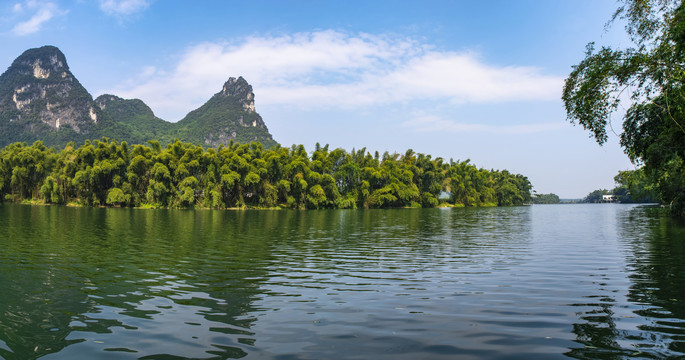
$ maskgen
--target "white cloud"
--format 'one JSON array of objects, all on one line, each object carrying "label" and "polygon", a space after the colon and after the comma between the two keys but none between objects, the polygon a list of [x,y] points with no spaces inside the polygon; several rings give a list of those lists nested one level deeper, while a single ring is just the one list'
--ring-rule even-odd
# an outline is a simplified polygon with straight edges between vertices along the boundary
[{"label": "white cloud", "polygon": [[22,36],[31,34],[39,31],[44,23],[48,21],[54,17],[66,14],[68,12],[61,10],[54,2],[42,2],[31,0],[25,2],[25,4],[18,3],[14,5],[13,10],[16,13],[21,13],[25,11],[30,11],[34,14],[30,18],[15,25],[12,30],[15,35]]},{"label": "white cloud", "polygon": [[156,72],[147,77],[128,81],[112,91],[123,96],[141,98],[163,117],[176,120],[208,99],[231,76],[244,76],[255,88],[258,104],[279,104],[304,108],[340,108],[349,109],[361,106],[378,106],[410,101],[437,100],[458,103],[475,102],[482,103],[529,100],[557,100],[564,78],[545,74],[538,68],[522,66],[500,67],[486,64],[473,52],[440,51],[412,39],[397,37],[362,34],[352,35],[333,30],[278,36],[253,36],[231,43],[204,43],[188,48],[173,69]]},{"label": "white cloud", "polygon": [[565,122],[533,123],[529,124],[507,125],[494,125],[474,123],[463,123],[447,120],[435,115],[418,116],[401,124],[404,127],[410,128],[415,131],[428,132],[453,132],[457,133],[472,132],[502,133],[505,134],[526,134],[550,131],[568,127]]},{"label": "white cloud", "polygon": [[110,15],[122,16],[126,16],[131,15],[135,13],[140,12],[148,8],[150,4],[149,0],[100,0],[100,9],[106,13]]}]

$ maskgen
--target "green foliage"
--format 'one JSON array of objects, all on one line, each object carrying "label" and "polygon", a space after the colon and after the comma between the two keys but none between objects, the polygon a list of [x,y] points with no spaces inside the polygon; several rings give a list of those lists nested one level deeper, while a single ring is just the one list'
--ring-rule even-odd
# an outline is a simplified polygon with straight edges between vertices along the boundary
[{"label": "green foliage", "polygon": [[[601,189],[593,191],[584,198],[583,202],[593,203],[602,202],[602,195],[614,195],[617,201],[623,203],[655,203],[659,201],[658,198],[659,194],[657,190],[658,183],[658,179],[651,179],[645,172],[644,167],[636,170],[632,170],[620,171],[614,178],[617,186],[611,190]],[[680,163],[678,166],[682,166]]]},{"label": "green foliage", "polygon": [[[685,61],[685,6],[680,0],[624,0],[614,17],[626,20],[626,29],[634,43],[633,47],[622,49],[603,48],[596,52],[592,43],[588,45],[586,56],[573,70],[566,80],[562,98],[565,104],[568,118],[572,123],[577,122],[590,132],[601,146],[607,141],[607,125],[612,113],[626,97],[621,95],[631,92],[631,104],[625,116],[620,140],[625,152],[634,163],[644,165],[641,170],[662,202],[670,205],[674,214],[685,216],[685,171],[683,164],[685,153],[685,75],[683,68]],[[628,193],[619,189],[624,197]]]},{"label": "green foliage", "polygon": [[611,195],[611,191],[604,189],[597,189],[599,190],[595,190],[590,193],[584,198],[582,202],[589,203],[597,203],[602,201],[603,197],[603,195]]},{"label": "green foliage", "polygon": [[636,170],[619,171],[619,174],[613,178],[618,186],[613,190],[613,194],[618,196],[618,200],[622,202],[653,203],[659,202],[658,194],[654,181],[647,176],[643,167]]},{"label": "green foliage", "polygon": [[[201,107],[191,112],[179,122],[170,123],[156,117],[150,108],[138,99],[123,99],[113,95],[103,95],[94,100],[88,92],[69,71],[64,54],[52,45],[34,49],[29,49],[16,59],[7,71],[0,76],[0,147],[16,142],[33,143],[39,139],[49,146],[63,147],[71,141],[82,143],[87,139],[105,137],[118,139],[140,144],[150,139],[156,139],[164,143],[172,142],[176,138],[189,142],[214,146],[221,144],[228,145],[231,140],[244,143],[259,142],[269,148],[276,144],[261,118],[251,106],[245,106],[245,102],[253,99],[252,89],[242,77],[233,84],[242,90],[238,93],[219,92]],[[42,66],[45,77],[34,77],[34,68],[37,64]],[[104,194],[96,194],[99,200],[104,201]],[[59,117],[61,125],[55,125]]]},{"label": "green foliage", "polygon": [[534,204],[559,204],[560,200],[559,196],[553,193],[548,193],[550,194],[534,194],[533,199],[532,199]]},{"label": "green foliage", "polygon": [[253,126],[253,124],[264,124],[261,118],[256,112],[245,112],[239,99],[232,96],[221,96],[217,94],[199,108],[188,113],[184,119],[172,125],[172,134],[176,137],[189,142],[210,144],[217,143],[224,143],[230,139],[242,143],[259,142],[268,148],[276,144],[266,128],[261,126]]},{"label": "green foliage", "polygon": [[127,204],[130,200],[131,196],[130,194],[126,194],[119,188],[110,188],[107,194],[107,198],[106,203],[110,205],[119,206]]},{"label": "green foliage", "polygon": [[303,146],[264,148],[258,143],[238,144],[206,150],[199,146],[175,140],[164,148],[156,141],[134,146],[104,138],[100,140],[86,141],[78,149],[72,142],[59,152],[38,142],[31,146],[21,143],[12,144],[0,150],[0,198],[11,201],[36,198],[47,203],[122,206],[187,208],[197,207],[214,208],[251,207],[264,208],[281,207],[301,209],[350,208],[431,207],[440,205],[438,199],[443,192],[448,192],[452,205],[461,206],[519,205],[531,202],[530,183],[526,177],[504,171],[479,169],[467,161],[446,163],[442,159],[407,151],[404,155],[387,153],[382,156],[373,156],[364,149],[348,153],[342,149],[329,150],[328,146],[319,147],[309,155]]}]

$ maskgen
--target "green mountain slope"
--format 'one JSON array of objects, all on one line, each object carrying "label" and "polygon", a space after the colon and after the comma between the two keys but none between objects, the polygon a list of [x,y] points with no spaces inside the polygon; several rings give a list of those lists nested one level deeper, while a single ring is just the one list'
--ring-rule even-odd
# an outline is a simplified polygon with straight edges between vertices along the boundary
[{"label": "green mountain slope", "polygon": [[227,145],[231,140],[242,143],[248,143],[254,141],[260,142],[266,147],[270,147],[276,144],[259,114],[254,111],[254,94],[251,87],[244,78],[230,78],[224,85],[223,89],[198,109],[192,111],[183,119],[177,123],[178,128],[176,134],[179,139],[185,139],[214,147],[222,144]]},{"label": "green mountain slope", "polygon": [[87,139],[106,137],[133,143],[145,143],[152,138],[166,144],[176,138],[184,142],[191,142],[207,147],[213,147],[235,141],[243,143],[259,140],[266,148],[276,145],[261,117],[255,112],[252,88],[242,77],[229,79],[222,90],[201,107],[192,111],[179,123],[171,123],[158,118],[144,102],[138,99],[125,99],[109,94],[99,96],[95,101],[69,70],[64,54],[53,45],[24,51],[0,77],[0,147],[15,142],[33,142],[41,139],[46,145],[62,147],[70,141],[81,143]]},{"label": "green mountain slope", "polygon": [[102,112],[104,117],[108,118],[112,123],[117,125],[105,131],[108,137],[118,139],[129,139],[125,141],[133,143],[143,143],[151,139],[158,140],[163,143],[167,143],[173,140],[174,130],[174,125],[155,116],[152,110],[142,101],[138,99],[124,99],[114,95],[106,94],[98,97],[95,102]]}]

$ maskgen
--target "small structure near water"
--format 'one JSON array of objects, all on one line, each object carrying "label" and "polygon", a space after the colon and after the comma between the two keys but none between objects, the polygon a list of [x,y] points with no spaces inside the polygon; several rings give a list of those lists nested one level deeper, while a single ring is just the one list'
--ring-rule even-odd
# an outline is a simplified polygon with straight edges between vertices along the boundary
[{"label": "small structure near water", "polygon": [[616,195],[602,195],[602,203],[616,203],[618,202],[617,197]]}]

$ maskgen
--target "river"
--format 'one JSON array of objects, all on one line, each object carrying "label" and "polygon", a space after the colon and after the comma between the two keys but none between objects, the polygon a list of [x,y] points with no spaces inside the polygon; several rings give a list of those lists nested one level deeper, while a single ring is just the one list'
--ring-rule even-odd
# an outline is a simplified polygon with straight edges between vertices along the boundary
[{"label": "river", "polygon": [[13,359],[449,359],[660,358],[685,356],[685,224],[654,208],[617,204],[557,205],[493,208],[297,211],[229,211],[114,209],[0,204],[0,358]]}]

